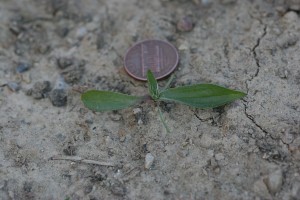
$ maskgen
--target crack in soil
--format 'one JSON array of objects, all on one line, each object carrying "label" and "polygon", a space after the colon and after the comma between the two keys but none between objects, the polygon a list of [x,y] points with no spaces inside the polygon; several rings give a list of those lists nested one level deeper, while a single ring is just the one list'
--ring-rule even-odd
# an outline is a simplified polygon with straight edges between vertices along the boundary
[{"label": "crack in soil", "polygon": [[257,77],[259,73],[261,65],[260,64],[259,60],[257,56],[256,48],[259,47],[261,41],[265,36],[267,33],[267,26],[265,25],[264,24],[263,33],[257,40],[256,44],[251,50],[251,51],[253,54],[254,58],[256,62],[257,68],[255,75],[252,77],[251,78],[249,81],[252,81],[254,77]]},{"label": "crack in soil", "polygon": [[[251,17],[259,21],[260,24],[263,25],[263,32],[260,37],[257,38],[256,43],[251,50],[251,54],[252,53],[257,67],[256,70],[255,74],[245,81],[247,91],[247,95],[249,93],[249,89],[248,82],[251,82],[254,78],[258,76],[261,67],[260,62],[258,56],[257,49],[260,45],[261,44],[261,40],[266,36],[267,32],[267,25],[263,23],[260,19],[257,19],[250,15]],[[248,113],[247,108],[247,103],[248,103],[245,99],[244,101],[244,113],[249,120],[258,128],[264,133],[267,135],[265,136],[270,136],[270,135],[263,127],[258,124],[253,116]],[[272,139],[272,136],[271,137]]]},{"label": "crack in soil", "polygon": [[252,49],[251,47],[251,52],[253,55],[256,65],[257,66],[256,71],[254,75],[250,75],[250,78],[245,81],[247,92],[248,95],[249,89],[248,82],[251,82],[254,78],[258,76],[261,67],[260,62],[257,53],[256,49],[260,46],[261,42],[262,39],[266,36],[267,32],[267,25],[263,23],[260,19],[257,19],[250,15],[251,17],[259,21],[260,24],[263,25],[263,32],[260,37],[257,38],[256,43],[253,47]]},{"label": "crack in soil", "polygon": [[252,115],[251,115],[247,112],[247,108],[248,108],[245,102],[249,103],[246,101],[242,104],[244,104],[244,112],[247,118],[251,121],[252,121],[253,124],[263,132],[267,135],[265,136],[270,135],[263,127],[258,124]]},{"label": "crack in soil", "polygon": [[[242,101],[244,101],[243,105],[244,103],[244,113],[249,120],[260,130],[264,133],[266,134],[265,137],[265,139],[269,137],[273,140],[277,141],[279,140],[284,144],[287,146],[288,144],[284,142],[285,141],[281,138],[277,138],[271,135],[267,130],[257,123],[255,119],[252,115],[248,113],[247,108],[248,108],[246,103],[249,103],[245,100]],[[256,138],[251,135],[250,136],[251,138],[256,140],[258,138]]]},{"label": "crack in soil", "polygon": [[205,118],[201,118],[194,110],[193,112],[194,116],[200,121],[203,122],[207,122],[211,124],[213,126],[220,126],[220,121],[222,117],[222,115],[224,112],[224,110],[217,110],[216,112],[218,113],[217,116],[213,116]]},{"label": "crack in soil", "polygon": [[194,112],[194,116],[199,120],[202,122],[209,122],[207,121],[212,120],[214,123],[214,121],[213,117],[206,118],[204,119],[200,117]]}]

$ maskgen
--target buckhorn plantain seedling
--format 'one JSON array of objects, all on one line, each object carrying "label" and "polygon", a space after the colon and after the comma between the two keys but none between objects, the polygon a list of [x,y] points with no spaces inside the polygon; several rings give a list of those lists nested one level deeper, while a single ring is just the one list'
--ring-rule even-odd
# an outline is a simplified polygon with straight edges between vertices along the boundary
[{"label": "buckhorn plantain seedling", "polygon": [[[155,102],[162,101],[172,101],[190,106],[196,108],[206,109],[218,107],[224,105],[233,101],[241,98],[245,96],[246,94],[242,92],[229,89],[219,86],[211,84],[198,84],[173,88],[168,88],[173,78],[170,78],[168,82],[164,88],[160,89],[156,80],[151,70],[147,70],[147,74],[148,88],[150,96]],[[106,111],[117,110],[127,108],[136,104],[142,101],[146,96],[136,96],[128,95],[120,93],[108,91],[91,90],[86,92],[81,95],[81,99],[86,107],[94,111],[100,112],[101,111]],[[161,121],[168,132],[170,132],[165,122],[158,104],[157,105]]]}]

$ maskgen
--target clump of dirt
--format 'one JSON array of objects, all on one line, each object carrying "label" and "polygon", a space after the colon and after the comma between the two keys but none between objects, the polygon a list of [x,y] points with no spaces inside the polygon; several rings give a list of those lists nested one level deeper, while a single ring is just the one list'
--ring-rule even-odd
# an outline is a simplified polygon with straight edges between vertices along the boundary
[{"label": "clump of dirt", "polygon": [[41,99],[47,97],[48,93],[51,89],[51,83],[48,81],[43,81],[41,82],[36,82],[31,89],[28,90],[26,94],[31,96],[36,99]]}]

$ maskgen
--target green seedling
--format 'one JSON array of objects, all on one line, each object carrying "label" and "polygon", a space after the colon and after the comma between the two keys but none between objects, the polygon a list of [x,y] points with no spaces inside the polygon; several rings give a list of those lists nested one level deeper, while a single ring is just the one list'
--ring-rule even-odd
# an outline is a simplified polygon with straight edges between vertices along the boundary
[{"label": "green seedling", "polygon": [[[198,84],[173,88],[168,88],[173,78],[171,78],[163,89],[160,89],[156,80],[152,72],[149,69],[147,72],[147,76],[149,95],[145,96],[133,96],[115,92],[107,91],[91,90],[86,92],[81,95],[81,99],[86,107],[92,110],[97,112],[124,109],[137,104],[150,97],[156,102],[163,101],[171,101],[187,105],[196,108],[205,109],[218,107],[224,105],[233,101],[241,98],[245,96],[246,94],[242,92],[229,89],[219,86],[211,84]],[[169,130],[166,124],[158,103],[157,104],[160,118],[168,133]]]}]

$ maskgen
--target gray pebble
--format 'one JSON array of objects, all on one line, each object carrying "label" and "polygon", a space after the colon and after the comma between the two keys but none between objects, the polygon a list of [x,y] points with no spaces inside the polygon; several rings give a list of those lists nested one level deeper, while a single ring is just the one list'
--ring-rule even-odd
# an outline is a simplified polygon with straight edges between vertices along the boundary
[{"label": "gray pebble", "polygon": [[294,23],[298,21],[298,17],[297,13],[293,11],[290,11],[288,12],[283,16],[283,20],[289,24],[290,24]]},{"label": "gray pebble", "polygon": [[188,16],[184,16],[184,17],[180,19],[177,23],[177,29],[182,32],[188,32],[192,30],[194,26],[192,18]]},{"label": "gray pebble", "polygon": [[30,69],[31,65],[32,64],[26,63],[19,63],[19,64],[16,68],[16,72],[18,73],[22,73],[28,71]]},{"label": "gray pebble", "polygon": [[61,58],[57,59],[57,64],[60,69],[65,69],[73,64],[73,60],[70,58]]},{"label": "gray pebble", "polygon": [[145,167],[146,169],[150,169],[154,161],[154,157],[151,153],[147,153],[145,157]]},{"label": "gray pebble", "polygon": [[15,92],[19,91],[21,87],[20,87],[19,83],[11,81],[7,83],[8,88],[14,92]]},{"label": "gray pebble", "polygon": [[116,195],[119,196],[124,196],[126,193],[126,189],[124,185],[120,183],[115,183],[117,184],[112,184],[110,187],[111,192]]},{"label": "gray pebble", "polygon": [[120,142],[125,142],[126,138],[126,136],[121,136],[119,139]]},{"label": "gray pebble", "polygon": [[66,105],[67,101],[67,94],[65,90],[63,89],[55,89],[51,91],[50,96],[49,96],[51,101],[53,105],[54,106],[61,107]]},{"label": "gray pebble", "polygon": [[265,181],[266,185],[268,189],[271,194],[275,194],[276,192],[280,191],[282,185],[283,177],[282,170],[280,169],[278,170],[277,170],[270,174]]},{"label": "gray pebble", "polygon": [[292,46],[296,44],[299,39],[297,35],[290,33],[288,33],[283,35],[277,39],[277,45],[282,48],[289,48],[287,47]]}]

